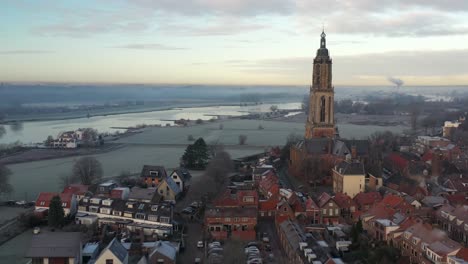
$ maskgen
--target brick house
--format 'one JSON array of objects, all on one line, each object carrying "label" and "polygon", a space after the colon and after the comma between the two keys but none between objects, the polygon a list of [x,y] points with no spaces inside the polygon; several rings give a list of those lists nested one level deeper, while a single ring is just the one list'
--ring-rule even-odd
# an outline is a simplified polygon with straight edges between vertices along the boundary
[{"label": "brick house", "polygon": [[349,196],[345,194],[341,193],[336,193],[334,197],[333,198],[336,203],[340,209],[341,216],[346,219],[350,219],[353,213],[357,210],[357,206],[353,199]]},{"label": "brick house", "polygon": [[329,225],[333,225],[338,224],[340,215],[340,208],[336,202],[334,200],[329,194],[324,192],[319,196],[317,200],[317,204],[321,211],[321,219],[320,223]]},{"label": "brick house", "polygon": [[163,166],[145,165],[144,165],[141,172],[140,177],[141,180],[149,187],[157,187],[161,181],[167,177],[167,173],[164,167]]},{"label": "brick house", "polygon": [[231,237],[242,240],[255,240],[256,236],[255,226],[257,225],[257,216],[258,212],[257,208],[251,207],[242,208],[240,207],[216,207],[212,208],[208,208],[205,212],[205,226],[207,231],[213,239],[220,240],[225,240]]},{"label": "brick house", "polygon": [[257,191],[253,190],[227,189],[212,202],[215,207],[253,207],[258,208],[259,199]]},{"label": "brick house", "polygon": [[305,233],[297,222],[291,220],[287,220],[276,226],[279,239],[283,252],[287,255],[288,263],[295,264],[300,264],[304,263],[303,258],[303,253],[300,249],[300,243],[304,243],[306,241],[306,237]]},{"label": "brick house", "polygon": [[434,215],[436,222],[440,228],[447,232],[450,238],[461,243],[466,246],[468,246],[468,206],[462,206],[456,207],[449,205],[444,205],[438,209]]}]

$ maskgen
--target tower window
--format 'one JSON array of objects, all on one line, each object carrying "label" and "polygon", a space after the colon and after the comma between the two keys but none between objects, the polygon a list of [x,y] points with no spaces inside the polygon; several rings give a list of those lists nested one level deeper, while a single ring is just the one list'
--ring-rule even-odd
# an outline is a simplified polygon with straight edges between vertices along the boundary
[{"label": "tower window", "polygon": [[320,102],[320,122],[325,122],[325,116],[326,112],[325,108],[326,100],[324,96],[322,96]]}]

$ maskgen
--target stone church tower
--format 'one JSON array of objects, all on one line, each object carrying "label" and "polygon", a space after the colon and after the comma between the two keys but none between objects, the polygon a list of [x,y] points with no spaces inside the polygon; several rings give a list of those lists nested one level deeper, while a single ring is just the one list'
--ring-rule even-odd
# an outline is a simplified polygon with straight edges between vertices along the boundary
[{"label": "stone church tower", "polygon": [[324,137],[331,138],[335,137],[336,131],[334,121],[334,88],[332,85],[332,61],[329,55],[328,49],[326,47],[326,34],[322,31],[320,47],[314,60],[313,67],[312,86],[310,87],[309,112],[306,126],[305,139],[320,138]]}]

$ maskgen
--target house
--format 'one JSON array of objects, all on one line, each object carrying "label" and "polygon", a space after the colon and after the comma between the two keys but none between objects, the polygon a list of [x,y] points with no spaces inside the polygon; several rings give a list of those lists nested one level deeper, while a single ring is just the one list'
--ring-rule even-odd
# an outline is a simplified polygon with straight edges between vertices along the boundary
[{"label": "house", "polygon": [[338,224],[338,219],[340,216],[340,208],[334,200],[328,193],[324,192],[319,196],[317,200],[317,204],[321,211],[321,219],[320,223],[325,224],[331,225]]},{"label": "house", "polygon": [[99,250],[100,242],[88,242],[90,243],[86,243],[83,247],[82,254],[82,263],[90,263],[91,260],[95,261],[94,260],[99,256],[100,248]]},{"label": "house", "polygon": [[101,253],[97,258],[94,264],[128,264],[128,258],[129,258],[127,250],[124,248],[117,238],[114,238],[107,246],[107,247],[103,249]]},{"label": "house", "polygon": [[157,187],[162,180],[166,178],[167,178],[167,173],[164,167],[163,166],[145,165],[144,165],[140,175],[141,180],[149,187]]},{"label": "house", "polygon": [[111,192],[113,189],[118,187],[117,183],[114,181],[110,180],[99,184],[97,188],[96,194],[99,195],[108,197],[109,195],[110,197]]},{"label": "house", "polygon": [[97,217],[98,225],[100,226],[107,225],[116,230],[125,228],[132,232],[137,232],[142,231],[144,235],[154,237],[165,237],[171,234],[175,227],[173,221],[173,206],[169,203],[160,203],[156,204],[133,201],[129,201],[118,199],[103,199],[96,197],[92,198],[84,197],[79,203],[76,221],[80,224],[88,224],[81,221],[93,217]]},{"label": "house", "polygon": [[439,196],[426,196],[421,202],[423,206],[428,207],[433,207],[443,205],[448,203],[447,199],[443,197]]},{"label": "house", "polygon": [[81,232],[45,232],[32,236],[30,246],[26,253],[25,257],[32,259],[32,263],[81,263],[82,257]]},{"label": "house", "polygon": [[458,251],[458,253],[454,256],[449,256],[448,259],[448,264],[464,264],[468,263],[468,248],[466,247],[465,247]]},{"label": "house", "polygon": [[233,189],[229,188],[222,192],[213,202],[214,207],[253,207],[257,208],[259,201],[258,194],[255,190],[251,190]]},{"label": "house", "polygon": [[277,202],[275,217],[275,221],[276,225],[278,225],[285,221],[290,220],[295,220],[295,213],[293,209],[286,199],[287,198],[282,197],[278,203]]},{"label": "house", "polygon": [[275,194],[264,200],[259,200],[258,207],[259,213],[259,217],[266,218],[271,218],[275,216],[276,212],[276,208],[279,201],[279,195]]},{"label": "house", "polygon": [[347,195],[342,193],[336,193],[334,197],[333,198],[336,203],[340,209],[341,215],[343,217],[346,219],[351,218],[352,214],[357,210],[357,208],[356,204],[353,199]]},{"label": "house", "polygon": [[56,139],[51,142],[51,146],[55,148],[65,148],[70,149],[77,148],[78,146],[78,140],[79,142],[78,135],[74,132],[76,131],[66,131],[58,134],[57,139]]},{"label": "house", "polygon": [[257,224],[257,218],[258,212],[257,208],[251,207],[242,208],[240,207],[216,207],[212,208],[208,208],[205,212],[205,227],[213,239],[218,240],[224,240],[231,237],[242,240],[250,241],[256,239],[256,234],[255,227]]},{"label": "house", "polygon": [[418,222],[405,230],[400,237],[398,246],[401,250],[402,256],[409,256],[410,260],[410,263],[419,263],[423,264],[436,263],[447,263],[448,259],[448,256],[456,255],[458,251],[462,248],[459,244],[447,237],[445,233],[441,230],[434,228],[429,224],[421,222]]},{"label": "house", "polygon": [[62,192],[63,193],[65,194],[68,193],[74,194],[76,197],[77,201],[81,200],[88,192],[89,188],[89,185],[77,184],[70,184],[64,188]]},{"label": "house", "polygon": [[162,199],[162,198],[158,193],[156,188],[143,188],[135,186],[131,188],[128,198],[129,201],[134,201],[150,203],[152,202],[155,203],[159,203]]},{"label": "house", "polygon": [[187,191],[190,185],[192,176],[188,170],[184,168],[178,168],[172,172],[170,176],[174,181],[176,183],[180,190],[185,191]]},{"label": "house", "polygon": [[350,156],[348,156],[347,160],[341,162],[332,170],[333,174],[333,191],[336,193],[343,193],[348,195],[352,198],[361,192],[365,192],[365,173],[363,164],[359,161],[352,161]]},{"label": "house", "polygon": [[172,242],[164,241],[157,241],[154,248],[152,250],[148,257],[148,262],[146,263],[153,264],[176,264],[176,260],[177,250],[171,243]]},{"label": "house", "polygon": [[383,199],[382,198],[381,193],[373,191],[375,192],[368,192],[366,193],[362,192],[356,195],[353,199],[357,205],[357,209],[364,212],[368,210],[370,207],[379,202]]},{"label": "house", "polygon": [[70,193],[59,193],[45,192],[41,192],[35,202],[35,212],[36,214],[40,214],[42,215],[47,214],[50,204],[50,202],[54,196],[59,196],[62,203],[62,206],[64,210],[65,215],[73,215],[76,213],[77,207],[77,202],[76,197],[74,194]]},{"label": "house", "polygon": [[110,192],[109,198],[116,199],[118,199],[127,200],[129,196],[130,190],[128,187],[114,187]]},{"label": "house", "polygon": [[439,208],[436,212],[434,216],[435,220],[439,227],[446,231],[449,237],[461,243],[466,246],[468,246],[468,206],[462,206],[456,207],[446,204]]},{"label": "house", "polygon": [[157,188],[157,191],[160,196],[166,201],[170,201],[175,203],[175,202],[179,197],[182,192],[181,190],[175,182],[171,177],[166,177],[161,180]]},{"label": "house", "polygon": [[301,251],[302,247],[308,243],[305,243],[306,239],[306,234],[304,231],[296,221],[286,220],[277,226],[277,231],[280,243],[283,251],[287,257],[288,263],[292,263],[296,264],[305,263],[303,260],[303,256],[304,252]]}]

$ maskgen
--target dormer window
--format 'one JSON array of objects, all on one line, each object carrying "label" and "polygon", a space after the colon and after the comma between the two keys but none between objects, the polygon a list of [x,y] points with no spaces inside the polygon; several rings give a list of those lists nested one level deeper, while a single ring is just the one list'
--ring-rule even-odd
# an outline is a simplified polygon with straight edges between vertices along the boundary
[{"label": "dormer window", "polygon": [[40,206],[44,206],[45,205],[45,201],[41,201],[40,204]]},{"label": "dormer window", "polygon": [[157,171],[150,171],[149,174],[151,176],[158,177],[159,176],[159,172]]},{"label": "dormer window", "polygon": [[63,202],[62,205],[62,207],[67,207],[67,202]]}]

